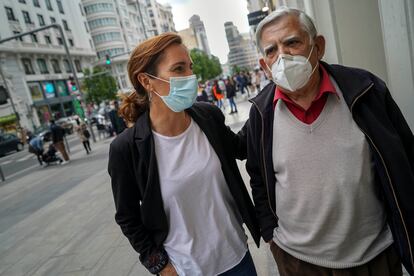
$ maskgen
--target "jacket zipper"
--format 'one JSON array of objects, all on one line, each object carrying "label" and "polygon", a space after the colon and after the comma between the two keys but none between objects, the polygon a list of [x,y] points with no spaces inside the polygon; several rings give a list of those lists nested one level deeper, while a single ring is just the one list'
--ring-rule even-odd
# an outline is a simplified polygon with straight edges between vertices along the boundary
[{"label": "jacket zipper", "polygon": [[[357,124],[359,128],[370,141],[376,151],[380,157],[382,163],[385,169],[389,184],[393,194],[394,199],[396,203],[399,214],[402,221],[409,248],[410,257],[413,268],[414,270],[414,264],[411,244],[409,238],[408,233],[404,219],[400,208],[399,205],[391,179],[389,173],[388,169],[382,156],[380,152],[369,135],[363,131],[359,125]],[[353,108],[355,104],[374,84],[372,82],[361,94],[354,99],[351,105],[350,110],[351,110],[351,114],[353,114]]]},{"label": "jacket zipper", "polygon": [[261,117],[261,125],[262,123],[261,135],[262,155],[263,165],[265,173],[265,181],[267,193],[268,203],[271,211],[275,218],[277,219],[277,217],[274,210],[272,208],[271,202],[270,200],[268,184],[267,173],[265,159],[264,140],[264,124],[263,115],[257,105],[254,101],[251,101],[255,106],[259,113]]}]

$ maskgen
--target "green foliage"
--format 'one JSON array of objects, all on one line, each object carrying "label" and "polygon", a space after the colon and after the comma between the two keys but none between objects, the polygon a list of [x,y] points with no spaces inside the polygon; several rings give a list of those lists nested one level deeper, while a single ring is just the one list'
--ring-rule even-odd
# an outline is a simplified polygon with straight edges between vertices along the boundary
[{"label": "green foliage", "polygon": [[193,70],[194,74],[196,74],[198,78],[202,80],[203,82],[207,80],[212,79],[220,75],[222,71],[221,65],[219,60],[215,55],[210,57],[204,52],[198,49],[193,49],[190,51],[190,55],[193,61]]},{"label": "green foliage", "polygon": [[89,69],[85,69],[84,72],[85,78],[83,84],[83,89],[86,93],[86,102],[91,103],[98,104],[98,105],[102,102],[111,100],[115,100],[117,97],[117,85],[115,79],[108,73],[104,73],[104,69],[100,67],[94,67],[92,74]]}]

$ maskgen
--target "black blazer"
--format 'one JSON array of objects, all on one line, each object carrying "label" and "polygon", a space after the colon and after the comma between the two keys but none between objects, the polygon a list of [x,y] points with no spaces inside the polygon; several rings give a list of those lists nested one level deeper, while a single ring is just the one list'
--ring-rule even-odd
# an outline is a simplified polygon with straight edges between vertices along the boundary
[{"label": "black blazer", "polygon": [[[150,272],[155,274],[162,270],[168,262],[168,256],[163,248],[163,244],[168,234],[168,223],[163,206],[153,139],[150,125],[149,110],[139,117],[134,127],[124,130],[110,145],[108,171],[111,177],[112,187],[116,210],[115,219],[135,250],[140,254],[140,261]],[[243,220],[258,246],[260,242],[260,233],[253,205],[239,171],[235,159],[245,159],[247,154],[245,135],[242,129],[238,135],[234,134],[224,123],[224,116],[218,107],[204,103],[196,103],[186,111],[195,121],[207,137],[219,158],[224,175],[230,191],[233,196]]]}]

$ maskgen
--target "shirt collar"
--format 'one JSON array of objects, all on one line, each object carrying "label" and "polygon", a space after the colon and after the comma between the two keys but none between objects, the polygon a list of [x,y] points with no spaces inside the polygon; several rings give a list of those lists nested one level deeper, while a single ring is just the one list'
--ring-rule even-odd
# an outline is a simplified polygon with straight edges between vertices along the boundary
[{"label": "shirt collar", "polygon": [[[318,100],[324,95],[330,93],[335,94],[338,98],[338,94],[335,88],[330,79],[329,75],[324,67],[320,64],[319,63],[319,68],[321,75],[321,79],[319,88],[319,92],[318,94],[313,101],[314,102]],[[276,104],[279,99],[281,99],[286,102],[293,103],[294,105],[294,102],[284,93],[276,86],[275,93],[274,92],[273,106],[275,107]]]}]

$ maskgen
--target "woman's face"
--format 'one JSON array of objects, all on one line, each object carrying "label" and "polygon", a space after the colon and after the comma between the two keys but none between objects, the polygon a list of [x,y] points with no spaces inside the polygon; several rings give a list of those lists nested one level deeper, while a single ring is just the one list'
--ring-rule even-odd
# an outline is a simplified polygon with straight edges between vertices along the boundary
[{"label": "woman's face", "polygon": [[[187,49],[184,45],[180,44],[173,44],[165,49],[162,57],[156,69],[157,73],[157,77],[167,81],[169,81],[170,77],[181,77],[188,76],[193,74],[192,67],[192,61],[190,57]],[[151,85],[156,92],[162,96],[168,95],[170,88],[169,83],[153,78],[151,78],[150,81]]]}]

